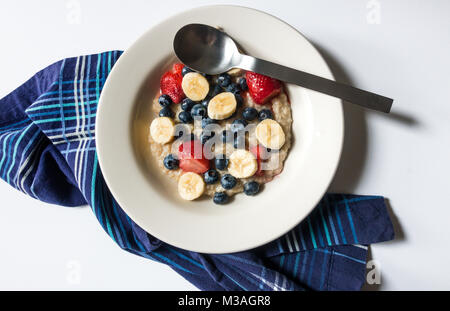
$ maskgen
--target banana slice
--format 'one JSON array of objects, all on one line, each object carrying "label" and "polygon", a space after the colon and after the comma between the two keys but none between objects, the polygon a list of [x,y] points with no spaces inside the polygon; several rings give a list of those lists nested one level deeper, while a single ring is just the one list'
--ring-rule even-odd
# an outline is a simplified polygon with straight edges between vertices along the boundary
[{"label": "banana slice", "polygon": [[153,120],[150,126],[150,134],[153,139],[156,143],[165,144],[173,140],[174,136],[175,125],[171,118],[165,117],[158,117]]},{"label": "banana slice", "polygon": [[183,174],[180,178],[178,182],[178,191],[180,196],[185,200],[193,200],[201,196],[205,189],[205,184],[203,178],[198,174],[192,172],[188,172]]},{"label": "banana slice", "polygon": [[246,150],[240,149],[235,151],[230,155],[229,162],[228,170],[230,174],[237,178],[246,178],[251,176],[255,174],[258,168],[257,162],[255,156],[250,152]]},{"label": "banana slice", "polygon": [[285,135],[283,130],[279,123],[271,119],[265,119],[258,124],[255,130],[256,138],[264,147],[272,149],[280,149],[284,145],[285,141]]},{"label": "banana slice", "polygon": [[243,69],[238,68],[234,68],[232,69],[227,72],[230,76],[235,77],[242,75],[243,71],[244,73]]},{"label": "banana slice", "polygon": [[236,99],[233,93],[229,92],[224,92],[217,95],[211,99],[208,105],[208,115],[211,119],[222,120],[227,118],[231,116],[235,112],[237,105]]},{"label": "banana slice", "polygon": [[190,99],[194,101],[199,101],[204,99],[207,95],[209,91],[209,84],[206,78],[200,74],[195,72],[191,72],[186,74],[183,78],[182,83],[182,88],[186,96]]}]

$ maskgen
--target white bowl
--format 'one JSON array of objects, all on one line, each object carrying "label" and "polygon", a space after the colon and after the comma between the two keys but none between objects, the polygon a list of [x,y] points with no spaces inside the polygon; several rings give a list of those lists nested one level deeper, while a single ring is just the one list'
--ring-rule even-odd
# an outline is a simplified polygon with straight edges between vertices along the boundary
[{"label": "white bowl", "polygon": [[187,11],[170,18],[150,29],[133,44],[119,59],[113,68],[104,86],[99,103],[96,130],[98,158],[102,172],[109,188],[124,211],[142,228],[160,240],[184,249],[206,253],[227,253],[241,251],[256,247],[271,241],[287,232],[308,215],[325,193],[337,167],[343,142],[343,114],[340,100],[292,85],[287,86],[292,107],[294,143],[285,164],[284,171],[271,182],[265,185],[264,190],[254,198],[239,194],[229,205],[217,206],[209,199],[186,202],[179,198],[174,183],[154,168],[154,160],[148,154],[148,130],[152,117],[150,113],[151,100],[158,90],[160,77],[175,59],[172,47],[173,37],[179,28],[190,23],[202,23],[221,27],[236,40],[251,55],[332,79],[332,74],[320,54],[300,33],[284,22],[268,14],[248,8],[233,6],[206,6]]}]

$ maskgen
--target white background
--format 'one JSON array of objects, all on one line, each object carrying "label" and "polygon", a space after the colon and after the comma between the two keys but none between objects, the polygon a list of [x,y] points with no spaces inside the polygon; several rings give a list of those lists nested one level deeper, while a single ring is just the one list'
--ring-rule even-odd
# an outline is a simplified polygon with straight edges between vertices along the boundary
[{"label": "white background", "polygon": [[[6,95],[40,69],[61,58],[113,49],[125,49],[143,32],[166,17],[192,7],[215,3],[234,3],[263,10],[284,20],[305,34],[322,52],[338,80],[395,98],[393,113],[388,116],[346,106],[346,143],[342,161],[331,190],[362,194],[379,194],[388,198],[398,237],[396,241],[373,246],[371,256],[377,261],[382,273],[380,285],[367,288],[385,290],[450,289],[448,266],[450,255],[447,244],[450,236],[450,205],[448,199],[450,180],[450,80],[448,74],[450,67],[450,2],[445,0],[327,0],[207,1],[179,0],[138,1],[48,0],[33,1],[1,0],[0,5],[0,97]],[[176,290],[195,289],[189,283],[165,266],[124,252],[105,234],[88,208],[67,208],[41,203],[13,189],[4,182],[0,182],[0,289],[73,289]]]}]

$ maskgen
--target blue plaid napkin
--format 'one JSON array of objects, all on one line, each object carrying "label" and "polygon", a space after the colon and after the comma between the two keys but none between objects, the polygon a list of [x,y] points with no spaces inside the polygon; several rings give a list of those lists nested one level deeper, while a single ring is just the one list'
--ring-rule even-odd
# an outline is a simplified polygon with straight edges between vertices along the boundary
[{"label": "blue plaid napkin", "polygon": [[95,121],[97,105],[103,85],[112,67],[121,54],[120,50],[65,59],[45,68],[0,101],[0,177],[17,189],[39,200],[65,206],[76,206],[89,204],[95,216],[108,235],[123,249],[134,254],[168,265],[201,290],[359,290],[365,281],[366,259],[369,244],[393,239],[394,233],[383,197],[330,194],[325,195],[313,212],[300,224],[284,236],[264,246],[245,252],[221,255],[202,254],[183,250],[161,242],[147,233],[132,221],[118,205],[106,186],[98,163],[95,145]]}]

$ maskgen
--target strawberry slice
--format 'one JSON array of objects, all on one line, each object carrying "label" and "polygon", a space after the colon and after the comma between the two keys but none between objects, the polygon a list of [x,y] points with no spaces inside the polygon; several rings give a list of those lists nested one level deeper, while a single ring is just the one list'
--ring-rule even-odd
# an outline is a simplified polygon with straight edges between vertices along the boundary
[{"label": "strawberry slice", "polygon": [[282,87],[281,82],[275,79],[257,73],[251,72],[246,72],[246,79],[250,95],[256,103],[261,105],[266,103],[272,98],[280,94]]},{"label": "strawberry slice", "polygon": [[265,156],[266,149],[260,145],[254,145],[249,148],[249,151],[255,155],[257,162],[258,168],[256,173],[254,174],[257,176],[263,176],[264,174],[264,173],[261,168],[261,163]]},{"label": "strawberry slice", "polygon": [[174,103],[180,103],[185,97],[181,84],[182,84],[182,75],[171,71],[170,71],[168,72],[167,72],[161,77],[160,84],[161,93],[169,95]]},{"label": "strawberry slice", "polygon": [[179,159],[179,165],[182,170],[186,172],[203,173],[210,169],[210,164],[209,160],[204,157],[203,151],[203,147],[200,141],[196,140],[190,140],[192,141],[182,143],[179,147],[178,157]]},{"label": "strawberry slice", "polygon": [[210,166],[209,160],[205,159],[200,160],[198,159],[181,159],[179,162],[179,167],[185,172],[193,172],[199,174],[205,173],[205,172],[209,170]]},{"label": "strawberry slice", "polygon": [[199,140],[192,140],[184,142],[183,143],[179,145],[178,152],[178,158],[181,159],[200,159],[204,158],[203,153],[203,146]]},{"label": "strawberry slice", "polygon": [[175,63],[172,68],[172,72],[177,75],[181,77],[182,77],[182,69],[184,68],[184,64],[180,63]]}]

